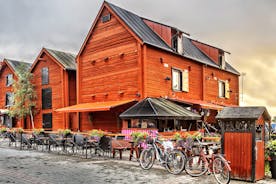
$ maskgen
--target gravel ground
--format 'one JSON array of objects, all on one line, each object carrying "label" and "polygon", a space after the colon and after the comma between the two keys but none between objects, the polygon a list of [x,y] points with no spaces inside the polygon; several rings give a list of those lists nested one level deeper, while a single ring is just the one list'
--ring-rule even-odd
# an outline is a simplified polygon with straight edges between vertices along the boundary
[{"label": "gravel ground", "polygon": [[[30,151],[7,148],[2,146],[0,149],[0,183],[33,184],[33,183],[40,184],[61,184],[65,183],[67,184],[90,183],[136,183],[168,183],[172,184],[177,183],[193,183],[212,184],[216,182],[212,175],[208,176],[209,175],[195,178],[189,176],[183,172],[182,174],[176,176],[168,173],[165,169],[160,166],[156,165],[149,171],[142,170],[136,161],[127,161],[129,153],[124,155],[123,160],[114,159],[99,157],[94,157],[91,159],[84,159],[77,157],[38,152],[36,151]],[[267,184],[276,183],[276,180],[267,179],[257,182],[259,184]],[[247,182],[236,181],[232,180],[231,183],[236,184],[246,183]]]}]

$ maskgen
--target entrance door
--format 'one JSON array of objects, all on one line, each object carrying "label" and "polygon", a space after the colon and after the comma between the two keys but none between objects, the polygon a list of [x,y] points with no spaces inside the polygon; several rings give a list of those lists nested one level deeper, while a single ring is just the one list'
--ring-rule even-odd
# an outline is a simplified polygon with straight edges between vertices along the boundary
[{"label": "entrance door", "polygon": [[231,172],[232,178],[236,179],[247,180],[251,181],[252,171],[252,133],[248,133],[242,132],[243,133],[233,132],[226,132],[224,138],[224,152],[226,159],[230,161],[231,163],[230,165],[232,170]]}]

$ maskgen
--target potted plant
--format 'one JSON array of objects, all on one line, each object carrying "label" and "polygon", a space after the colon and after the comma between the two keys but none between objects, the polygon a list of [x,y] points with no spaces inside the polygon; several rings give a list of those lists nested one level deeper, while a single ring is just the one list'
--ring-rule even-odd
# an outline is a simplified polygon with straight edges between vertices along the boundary
[{"label": "potted plant", "polygon": [[71,131],[70,129],[67,129],[63,130],[63,136],[66,137],[70,136],[72,132]]},{"label": "potted plant", "polygon": [[16,131],[17,133],[22,134],[24,131],[24,129],[20,127],[21,128],[17,128]]},{"label": "potted plant", "polygon": [[267,142],[266,147],[266,157],[269,162],[271,174],[273,179],[276,179],[276,140],[271,140]]},{"label": "potted plant", "polygon": [[42,128],[38,129],[33,129],[33,133],[37,135],[43,134],[44,133],[44,129]]},{"label": "potted plant", "polygon": [[1,135],[2,134],[7,132],[7,128],[6,127],[2,127],[0,130]]},{"label": "potted plant", "polygon": [[148,137],[148,134],[145,132],[134,132],[131,134],[132,140],[134,143],[134,145],[138,145]]},{"label": "potted plant", "polygon": [[98,140],[102,137],[104,136],[105,132],[101,130],[94,129],[90,131],[89,134],[90,135],[92,139]]}]

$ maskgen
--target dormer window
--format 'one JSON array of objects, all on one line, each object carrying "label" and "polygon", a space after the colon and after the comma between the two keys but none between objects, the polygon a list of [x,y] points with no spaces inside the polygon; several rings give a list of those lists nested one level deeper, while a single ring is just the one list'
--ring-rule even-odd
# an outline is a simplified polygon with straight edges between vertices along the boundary
[{"label": "dormer window", "polygon": [[219,66],[223,69],[225,69],[225,58],[224,53],[220,53],[219,55],[218,62]]},{"label": "dormer window", "polygon": [[178,40],[177,35],[174,35],[172,38],[172,49],[175,51],[179,50],[178,49]]}]

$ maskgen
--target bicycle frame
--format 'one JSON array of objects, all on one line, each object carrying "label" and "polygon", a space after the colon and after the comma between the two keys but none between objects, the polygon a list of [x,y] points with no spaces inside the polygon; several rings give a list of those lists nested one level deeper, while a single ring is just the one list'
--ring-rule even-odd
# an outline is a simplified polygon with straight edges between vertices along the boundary
[{"label": "bicycle frame", "polygon": [[156,137],[151,145],[150,143],[149,146],[152,148],[150,149],[154,149],[155,154],[158,161],[162,164],[166,163],[166,162],[162,157],[166,158],[165,157],[166,151],[162,151],[161,148],[155,143],[162,144],[160,141],[156,140]]},{"label": "bicycle frame", "polygon": [[209,156],[204,153],[204,148],[201,146],[199,155],[207,165],[205,166],[208,166],[208,171],[212,173],[213,173],[212,166],[213,168],[213,161],[214,161],[216,157],[220,157],[225,163],[225,165],[230,172],[231,172],[231,168],[228,161],[221,155],[220,154],[216,154],[212,153],[211,156],[212,157],[207,157]]}]

